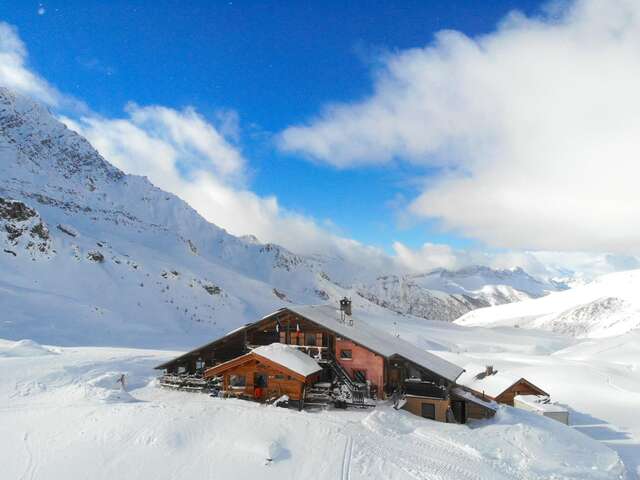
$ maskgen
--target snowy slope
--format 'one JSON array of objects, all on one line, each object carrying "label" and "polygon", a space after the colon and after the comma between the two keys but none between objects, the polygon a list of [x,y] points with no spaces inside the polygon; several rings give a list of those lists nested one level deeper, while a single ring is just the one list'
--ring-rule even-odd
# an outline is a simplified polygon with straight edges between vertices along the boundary
[{"label": "snowy slope", "polygon": [[[640,404],[640,329],[614,337],[593,339],[579,339],[543,330],[505,327],[474,327],[436,321],[427,321],[414,317],[406,316],[397,318],[400,337],[420,347],[430,349],[439,356],[459,365],[492,366],[506,375],[526,378],[550,393],[552,399],[570,408],[570,423],[573,428],[615,449],[623,459],[629,472],[629,480],[640,479],[640,417],[632,414]],[[385,317],[372,314],[366,320],[381,328],[389,324]]]},{"label": "snowy slope", "polygon": [[[374,410],[299,412],[242,401],[215,399],[205,395],[164,390],[154,386],[152,366],[171,356],[172,352],[103,348],[59,348],[30,346],[32,355],[3,355],[22,347],[0,340],[0,447],[4,453],[3,478],[60,480],[72,478],[114,479],[231,478],[291,479],[296,478],[332,479],[527,480],[558,479],[592,480],[624,478],[624,468],[616,452],[570,428],[535,414],[503,407],[494,419],[469,425],[442,424],[382,405]],[[116,382],[122,372],[126,374],[128,392],[123,392]]]},{"label": "snowy slope", "polygon": [[547,330],[582,338],[583,337],[599,338],[620,335],[640,327],[640,270],[628,271],[604,275],[589,283],[569,290],[550,294],[545,297],[502,306],[480,309],[469,313],[456,321],[459,325],[476,326],[514,326]]},{"label": "snowy slope", "polygon": [[249,238],[238,238],[209,223],[182,200],[153,186],[146,178],[126,175],[106,162],[85,140],[65,127],[38,104],[0,88],[0,282],[0,300],[4,315],[0,324],[0,336],[17,339],[24,337],[63,344],[168,345],[189,345],[225,331],[289,302],[312,303],[334,299],[348,292],[331,282],[318,264],[275,245],[261,244]]},{"label": "snowy slope", "polygon": [[[0,305],[4,314],[0,322],[0,337],[18,339],[26,337],[65,345],[187,346],[222,333],[290,302],[299,304],[333,302],[343,295],[352,296],[357,307],[411,313],[430,319],[451,320],[478,306],[520,299],[525,292],[491,284],[494,279],[474,275],[473,287],[461,281],[456,288],[451,280],[424,288],[420,283],[433,276],[410,280],[417,288],[403,286],[398,289],[368,284],[361,269],[340,259],[319,256],[302,257],[274,244],[262,244],[250,237],[236,237],[209,223],[178,197],[154,187],[146,178],[124,174],[101,157],[86,140],[68,129],[39,104],[0,87]],[[492,290],[487,297],[481,289]]]},{"label": "snowy slope", "polygon": [[559,290],[563,286],[547,282],[543,282],[534,278],[519,268],[504,270],[498,270],[482,266],[473,266],[455,271],[440,269],[421,275],[390,275],[377,278],[375,281],[356,285],[355,290],[362,297],[376,304],[397,312],[413,315],[432,320],[453,321],[468,312],[477,308],[514,302],[543,296],[550,292]]}]

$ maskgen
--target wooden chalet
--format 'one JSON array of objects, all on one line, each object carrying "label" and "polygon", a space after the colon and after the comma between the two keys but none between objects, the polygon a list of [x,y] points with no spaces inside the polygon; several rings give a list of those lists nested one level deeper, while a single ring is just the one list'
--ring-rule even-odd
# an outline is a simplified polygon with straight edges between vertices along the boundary
[{"label": "wooden chalet", "polygon": [[[255,322],[247,324],[209,343],[156,367],[165,371],[165,375],[194,378],[200,381],[216,378],[220,382],[223,393],[261,401],[268,401],[280,395],[286,395],[300,407],[332,403],[337,406],[375,406],[374,399],[402,396],[402,408],[424,417],[436,420],[464,423],[469,418],[484,418],[494,414],[496,407],[494,400],[460,385],[457,381],[464,369],[440,357],[374,327],[358,316],[352,314],[350,301],[342,299],[340,307],[328,305],[288,306],[272,313]],[[318,367],[313,372],[292,370],[293,354],[300,360],[304,357]],[[267,346],[287,355],[287,361],[268,352]]]},{"label": "wooden chalet", "polygon": [[241,356],[209,368],[204,371],[204,379],[223,377],[223,391],[235,396],[260,401],[273,401],[285,396],[290,400],[298,402],[300,409],[303,405],[305,390],[318,381],[322,368],[313,358],[286,344],[275,343],[270,345],[260,346]]},{"label": "wooden chalet", "polygon": [[488,366],[481,370],[476,366],[468,364],[465,368],[465,373],[458,379],[458,383],[482,399],[488,399],[503,404],[514,406],[514,397],[520,395],[531,395],[548,396],[550,395],[527,379],[509,373],[496,370],[492,366]]}]

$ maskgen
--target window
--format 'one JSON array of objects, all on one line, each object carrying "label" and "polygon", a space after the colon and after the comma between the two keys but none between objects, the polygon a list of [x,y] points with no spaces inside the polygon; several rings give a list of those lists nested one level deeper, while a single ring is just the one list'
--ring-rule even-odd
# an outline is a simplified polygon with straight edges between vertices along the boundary
[{"label": "window", "polygon": [[245,387],[246,385],[246,377],[243,375],[230,375],[229,384],[233,387]]},{"label": "window", "polygon": [[421,416],[425,418],[435,420],[435,405],[431,403],[422,403],[421,408]]},{"label": "window", "polygon": [[254,387],[259,388],[263,388],[267,387],[268,382],[267,379],[267,375],[263,373],[255,373],[254,376]]},{"label": "window", "polygon": [[313,333],[307,333],[305,336],[305,345],[312,346],[316,346],[316,335]]},{"label": "window", "polygon": [[196,370],[200,370],[204,369],[205,365],[205,363],[201,357],[199,357],[196,361]]},{"label": "window", "polygon": [[276,374],[275,377],[276,380],[283,380],[285,379],[285,375],[281,374]]},{"label": "window", "polygon": [[353,375],[355,382],[362,383],[366,383],[367,378],[366,377],[366,370],[353,370]]},{"label": "window", "polygon": [[344,360],[351,360],[352,358],[352,350],[348,349],[344,349],[340,351],[340,358]]}]

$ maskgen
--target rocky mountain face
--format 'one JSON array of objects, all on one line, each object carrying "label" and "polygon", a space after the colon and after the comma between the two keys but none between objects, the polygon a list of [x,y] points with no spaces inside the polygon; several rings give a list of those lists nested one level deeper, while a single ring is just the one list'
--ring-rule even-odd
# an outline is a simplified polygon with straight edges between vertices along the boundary
[{"label": "rocky mountain face", "polygon": [[478,308],[504,304],[542,296],[559,289],[558,285],[537,280],[519,268],[508,270],[497,270],[482,266],[472,266],[455,271],[439,269],[425,274],[400,276],[394,275],[379,277],[375,282],[357,285],[355,289],[358,295],[378,305],[399,313],[430,319],[453,321],[470,311]]},{"label": "rocky mountain face", "polygon": [[[181,199],[154,186],[144,177],[127,175],[107,162],[86,140],[70,130],[42,106],[0,87],[0,302],[3,313],[0,323],[0,338],[26,338],[62,344],[189,346],[254,319],[286,303],[315,303],[336,302],[342,295],[352,296],[355,308],[390,311],[449,321],[476,307],[542,294],[546,287],[529,291],[507,280],[491,285],[475,274],[473,286],[462,283],[460,273],[441,271],[414,277],[381,277],[374,282],[359,282],[356,268],[350,277],[355,280],[346,284],[344,272],[334,274],[331,264],[315,257],[301,257],[278,245],[263,244],[252,237],[236,237],[205,220]],[[522,278],[525,272],[512,273],[514,278]],[[330,278],[340,276],[339,285]]]}]

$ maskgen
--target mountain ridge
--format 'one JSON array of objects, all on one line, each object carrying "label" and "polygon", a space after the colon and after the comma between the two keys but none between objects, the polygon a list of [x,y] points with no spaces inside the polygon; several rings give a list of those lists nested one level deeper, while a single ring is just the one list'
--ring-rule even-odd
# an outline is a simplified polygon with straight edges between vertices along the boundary
[{"label": "mountain ridge", "polygon": [[[85,139],[65,126],[43,106],[0,87],[0,197],[5,207],[0,215],[0,268],[6,280],[0,283],[0,295],[9,319],[0,325],[0,337],[17,339],[25,337],[62,344],[103,343],[135,345],[182,345],[199,342],[193,338],[220,334],[286,303],[336,303],[341,296],[352,296],[356,308],[412,315],[450,321],[469,310],[486,304],[516,300],[533,294],[493,285],[485,293],[468,290],[460,285],[450,291],[436,291],[419,284],[428,275],[410,280],[416,287],[409,296],[391,297],[378,283],[359,279],[357,269],[338,260],[323,261],[321,256],[300,256],[276,244],[262,244],[253,236],[236,237],[203,218],[181,198],[155,187],[146,177],[125,174],[102,157]],[[26,218],[16,218],[10,214],[12,208],[30,213]],[[333,271],[337,266],[350,272],[346,282],[344,272]],[[477,271],[491,272],[478,266]]]}]

